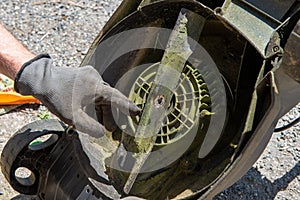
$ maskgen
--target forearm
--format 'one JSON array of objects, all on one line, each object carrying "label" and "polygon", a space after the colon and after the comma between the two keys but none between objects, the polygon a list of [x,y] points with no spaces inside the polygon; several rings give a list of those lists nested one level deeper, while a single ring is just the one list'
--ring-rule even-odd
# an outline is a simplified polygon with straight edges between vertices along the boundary
[{"label": "forearm", "polygon": [[15,37],[0,24],[0,73],[1,73],[7,76],[12,79],[14,79],[16,75],[24,63],[30,60],[35,57],[35,55],[28,51]]}]

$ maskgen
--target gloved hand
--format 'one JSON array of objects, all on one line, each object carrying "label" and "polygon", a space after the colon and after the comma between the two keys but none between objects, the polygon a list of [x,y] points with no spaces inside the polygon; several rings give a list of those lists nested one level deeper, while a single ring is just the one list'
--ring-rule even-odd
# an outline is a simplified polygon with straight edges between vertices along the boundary
[{"label": "gloved hand", "polygon": [[101,137],[105,131],[104,126],[83,111],[83,107],[92,103],[93,103],[98,107],[104,106],[103,113],[112,113],[107,109],[111,106],[116,107],[122,112],[128,115],[135,115],[139,113],[140,109],[119,91],[111,87],[103,81],[100,75],[93,67],[89,66],[77,68],[59,67],[53,66],[50,56],[45,54],[36,57],[23,65],[21,69],[18,73],[15,79],[15,90],[23,95],[32,95],[38,99],[54,114],[67,124],[72,125],[78,130],[96,137]]}]

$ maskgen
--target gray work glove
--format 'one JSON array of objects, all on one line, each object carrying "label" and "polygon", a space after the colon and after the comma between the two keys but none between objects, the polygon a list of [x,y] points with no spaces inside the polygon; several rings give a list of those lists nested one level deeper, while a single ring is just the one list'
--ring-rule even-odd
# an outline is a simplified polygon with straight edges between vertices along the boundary
[{"label": "gray work glove", "polygon": [[[135,115],[139,113],[140,109],[119,91],[111,87],[103,81],[100,75],[93,67],[89,66],[77,68],[59,67],[53,66],[50,56],[46,54],[42,54],[24,64],[15,79],[15,90],[23,95],[32,95],[38,99],[54,114],[67,124],[72,125],[78,130],[96,137],[101,137],[105,131],[104,126],[83,111],[84,106],[91,104],[95,104],[97,111],[103,107],[102,113],[111,116],[110,106],[118,108],[122,113],[129,115]],[[102,116],[104,120],[106,116]]]}]

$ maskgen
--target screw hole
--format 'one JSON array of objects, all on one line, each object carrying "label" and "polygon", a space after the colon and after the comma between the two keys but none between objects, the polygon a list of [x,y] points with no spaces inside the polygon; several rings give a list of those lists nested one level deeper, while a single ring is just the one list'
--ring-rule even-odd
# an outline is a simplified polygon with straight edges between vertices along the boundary
[{"label": "screw hole", "polygon": [[216,9],[214,10],[216,14],[223,15],[224,13],[221,7],[216,7],[218,8],[214,8]]},{"label": "screw hole", "polygon": [[154,101],[154,106],[157,108],[162,108],[165,102],[165,97],[162,95],[160,95],[156,97]]}]

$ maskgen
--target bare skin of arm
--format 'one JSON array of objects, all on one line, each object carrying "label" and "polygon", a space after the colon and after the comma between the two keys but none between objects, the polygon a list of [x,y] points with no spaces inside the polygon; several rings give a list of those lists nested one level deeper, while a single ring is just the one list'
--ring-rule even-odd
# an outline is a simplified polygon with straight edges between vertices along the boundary
[{"label": "bare skin of arm", "polygon": [[27,50],[6,28],[0,24],[0,73],[1,73],[7,76],[12,79],[14,79],[16,75],[21,68],[24,63],[30,60],[35,57],[35,55]]}]

